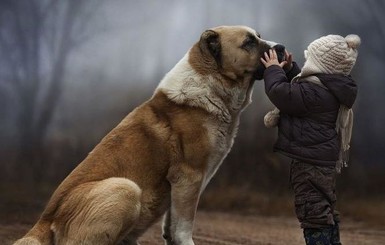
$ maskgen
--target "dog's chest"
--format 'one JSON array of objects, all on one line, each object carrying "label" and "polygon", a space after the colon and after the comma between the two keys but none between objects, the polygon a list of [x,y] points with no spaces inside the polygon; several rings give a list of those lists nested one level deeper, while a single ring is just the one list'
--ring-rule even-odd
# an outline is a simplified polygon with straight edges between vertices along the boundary
[{"label": "dog's chest", "polygon": [[239,116],[230,123],[221,123],[210,121],[204,125],[207,128],[208,136],[211,148],[207,166],[206,174],[204,183],[203,188],[204,189],[210,180],[216,172],[226,156],[229,152],[233,144],[238,128],[239,120]]}]

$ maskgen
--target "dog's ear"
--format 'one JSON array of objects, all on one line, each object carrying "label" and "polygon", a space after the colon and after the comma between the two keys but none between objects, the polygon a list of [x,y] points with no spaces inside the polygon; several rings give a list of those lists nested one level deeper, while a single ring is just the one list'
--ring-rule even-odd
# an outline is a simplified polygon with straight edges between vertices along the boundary
[{"label": "dog's ear", "polygon": [[200,48],[202,52],[211,54],[215,59],[218,63],[220,59],[221,50],[221,47],[219,35],[218,33],[212,30],[206,30],[206,31],[202,33],[199,44]]}]

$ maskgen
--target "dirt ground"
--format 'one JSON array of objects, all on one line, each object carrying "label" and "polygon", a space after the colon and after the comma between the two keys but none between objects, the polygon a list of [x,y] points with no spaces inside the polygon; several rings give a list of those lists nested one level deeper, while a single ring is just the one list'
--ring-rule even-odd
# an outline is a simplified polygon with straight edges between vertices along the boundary
[{"label": "dirt ground", "polygon": [[[280,244],[291,245],[304,244],[301,231],[294,217],[275,217],[255,216],[214,212],[200,211],[197,216],[194,233],[194,240],[196,245],[204,244],[213,245],[231,245],[242,244],[255,245]],[[342,224],[341,235],[343,244],[350,245],[374,245],[385,244],[385,229],[374,228],[370,228],[362,223],[351,221],[346,221]],[[25,224],[0,224],[0,245],[12,244],[13,241],[20,237],[29,229],[31,225]],[[161,237],[161,223],[159,222],[150,228],[140,240],[141,245],[163,244]]]}]

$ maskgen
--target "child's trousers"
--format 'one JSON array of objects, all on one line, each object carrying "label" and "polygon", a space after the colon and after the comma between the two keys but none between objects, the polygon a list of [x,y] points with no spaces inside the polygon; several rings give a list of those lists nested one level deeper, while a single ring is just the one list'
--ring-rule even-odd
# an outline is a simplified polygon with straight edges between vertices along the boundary
[{"label": "child's trousers", "polygon": [[290,182],[293,189],[295,197],[295,211],[302,228],[316,228],[316,229],[333,227],[339,220],[338,213],[335,209],[336,197],[335,191],[336,171],[334,166],[318,166],[294,160],[293,160],[291,164]]},{"label": "child's trousers", "polygon": [[295,209],[297,217],[304,231],[305,240],[307,245],[340,245],[339,225],[338,227],[339,219],[338,213],[335,209],[336,197],[335,191],[336,171],[334,166],[318,166],[294,160],[293,160],[291,164],[290,182],[294,191],[295,199]]}]

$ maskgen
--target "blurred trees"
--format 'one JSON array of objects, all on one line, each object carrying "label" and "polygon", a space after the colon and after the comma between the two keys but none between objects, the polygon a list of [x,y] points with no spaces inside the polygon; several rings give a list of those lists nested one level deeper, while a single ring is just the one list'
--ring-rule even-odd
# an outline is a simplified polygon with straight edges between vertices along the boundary
[{"label": "blurred trees", "polygon": [[[157,83],[198,39],[202,31],[213,26],[244,24],[252,27],[261,33],[263,38],[284,43],[294,54],[300,66],[303,60],[303,51],[310,42],[316,38],[331,33],[345,34],[356,33],[362,37],[359,59],[352,74],[359,84],[358,99],[356,103],[351,166],[342,174],[342,183],[348,188],[352,185],[362,193],[375,185],[379,186],[377,176],[371,178],[366,165],[384,164],[384,128],[385,112],[381,107],[385,90],[381,72],[385,63],[384,49],[382,48],[385,26],[381,17],[385,5],[383,1],[344,0],[340,1],[326,0],[321,4],[315,1],[296,0],[290,1],[254,1],[250,0],[232,1],[217,0],[175,1],[171,0],[163,1],[154,0],[138,1],[115,0],[111,1],[87,0],[1,0],[0,6],[0,185],[8,178],[34,183],[44,175],[49,175],[52,184],[62,179],[82,160],[89,150],[133,108],[150,97]],[[222,188],[232,185],[237,188],[242,185],[248,191],[287,192],[288,160],[271,151],[277,131],[263,127],[263,116],[272,107],[265,95],[262,82],[256,82],[252,105],[243,113],[238,135],[232,150],[208,188]],[[25,179],[27,175],[34,179]]]},{"label": "blurred trees", "polygon": [[35,180],[40,180],[43,174],[44,160],[44,139],[62,92],[65,72],[69,56],[77,47],[85,42],[95,34],[95,30],[90,30],[88,24],[99,4],[98,1],[83,1],[71,0],[67,1],[49,0],[33,0],[25,1],[3,0],[0,4],[0,62],[1,88],[6,89],[13,95],[15,119],[19,149],[18,154],[19,171],[25,170],[23,177],[31,177]]}]

